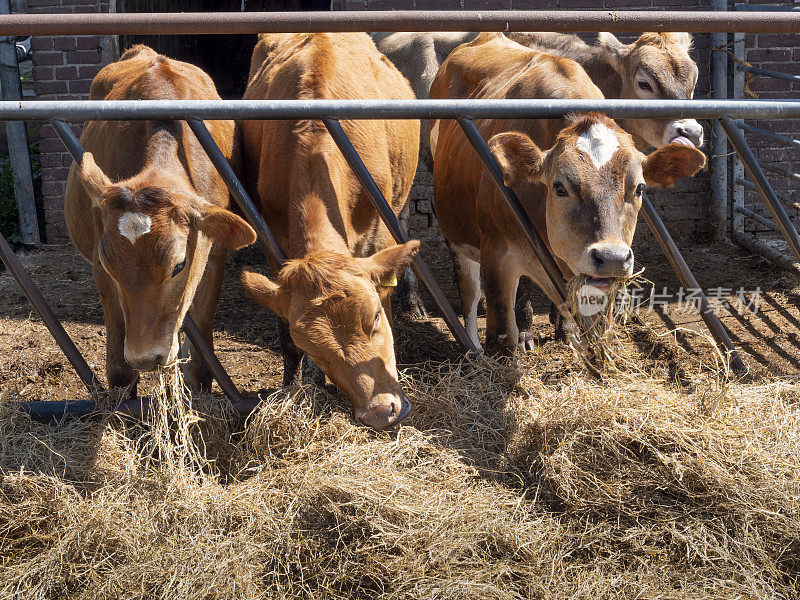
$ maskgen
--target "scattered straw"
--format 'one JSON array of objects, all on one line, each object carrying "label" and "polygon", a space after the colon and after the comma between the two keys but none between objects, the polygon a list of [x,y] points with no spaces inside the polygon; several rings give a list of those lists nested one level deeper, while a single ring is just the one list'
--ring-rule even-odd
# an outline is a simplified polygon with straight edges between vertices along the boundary
[{"label": "scattered straw", "polygon": [[517,364],[480,358],[416,367],[403,372],[403,384],[417,409],[407,426],[379,434],[354,424],[346,400],[315,387],[287,388],[270,396],[245,423],[222,410],[216,398],[188,395],[176,371],[155,382],[156,405],[140,425],[105,416],[50,427],[36,424],[15,409],[15,397],[0,401],[0,598],[164,598],[408,599],[631,598],[797,598],[800,587],[800,384],[777,381],[758,384],[731,383],[721,395],[714,381],[699,380],[691,392],[653,377],[591,379],[576,372],[546,384],[543,375],[544,356],[534,355]]}]

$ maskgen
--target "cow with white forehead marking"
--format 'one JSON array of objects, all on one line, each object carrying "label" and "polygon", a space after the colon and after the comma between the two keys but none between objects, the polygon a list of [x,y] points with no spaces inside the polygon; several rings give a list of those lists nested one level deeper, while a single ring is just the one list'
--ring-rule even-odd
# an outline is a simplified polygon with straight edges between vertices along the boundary
[{"label": "cow with white forehead marking", "polygon": [[[184,122],[107,121],[87,123],[80,140],[87,151],[80,165],[73,165],[66,187],[65,208],[70,237],[86,259],[91,262],[105,317],[107,333],[106,363],[109,386],[127,388],[133,395],[139,371],[148,371],[175,361],[179,353],[178,335],[186,313],[190,312],[208,343],[212,343],[213,319],[221,287],[227,249],[237,249],[255,241],[255,233],[243,219],[229,211],[229,191]],[[134,46],[117,61],[101,70],[91,85],[90,99],[219,99],[211,79],[197,67],[162,57],[146,46]],[[211,373],[197,353],[193,351],[187,374],[190,385],[204,390],[211,387]],[[232,149],[233,122],[215,121],[208,124],[213,137],[228,157]]]},{"label": "cow with white forehead marking", "polygon": [[[501,119],[476,122],[502,169],[505,183],[516,191],[527,212],[567,279],[582,273],[597,287],[606,288],[613,279],[631,276],[635,264],[631,245],[645,185],[672,186],[678,178],[694,175],[705,163],[705,156],[688,140],[674,140],[646,157],[637,149],[631,136],[605,115],[590,113],[560,119]],[[513,309],[519,277],[527,275],[555,302],[560,301],[541,264],[532,252],[505,201],[455,122],[440,120],[434,154],[434,196],[438,220],[457,257],[461,298],[468,333],[477,344],[477,309],[482,283],[487,302],[486,347],[492,353],[511,354],[519,342],[519,334]],[[499,34],[482,34],[471,43],[460,46],[445,60],[432,85],[431,98],[528,98],[603,99],[603,95],[576,61],[546,54],[519,45]]]}]

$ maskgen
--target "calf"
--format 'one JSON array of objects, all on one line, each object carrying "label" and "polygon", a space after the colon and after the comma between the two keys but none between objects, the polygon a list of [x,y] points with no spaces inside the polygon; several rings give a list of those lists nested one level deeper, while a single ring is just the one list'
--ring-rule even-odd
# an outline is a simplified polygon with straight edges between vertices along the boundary
[{"label": "calf", "polygon": [[[312,358],[349,399],[359,420],[379,430],[401,421],[411,408],[399,385],[394,352],[389,292],[395,276],[407,267],[420,246],[417,240],[396,246],[361,185],[321,123],[306,121],[245,121],[240,124],[242,167],[245,183],[290,259],[273,280],[249,271],[242,279],[249,294],[259,303],[287,320],[293,343]],[[245,99],[406,99],[415,97],[406,80],[376,48],[367,34],[262,34],[254,51]],[[400,213],[406,204],[417,163],[420,130],[414,121],[356,121],[341,123],[395,213]]]},{"label": "calf", "polygon": [[[678,178],[695,174],[705,163],[705,157],[686,137],[678,137],[647,157],[636,149],[632,137],[606,116],[591,113],[560,120],[485,120],[476,122],[503,171],[506,184],[514,189],[567,279],[580,272],[590,277],[590,282],[599,287],[632,273],[634,261],[631,246],[644,185],[672,186]],[[460,291],[468,333],[477,344],[477,308],[482,280],[487,303],[487,351],[505,354],[512,352],[519,340],[513,309],[518,280],[523,274],[533,279],[554,302],[560,301],[540,263],[532,253],[503,198],[454,121],[437,121],[432,129],[432,146],[434,153],[434,196],[438,220],[457,257]],[[604,97],[577,62],[522,47],[501,34],[481,34],[477,39],[456,49],[444,62],[432,85],[431,98],[565,98],[600,99]]]},{"label": "calf", "polygon": [[[227,249],[238,249],[255,241],[255,233],[246,222],[228,210],[229,196],[226,186],[184,122],[98,121],[87,123],[80,140],[87,151],[80,165],[72,164],[65,193],[66,220],[71,240],[92,265],[103,308],[107,333],[106,367],[109,387],[127,387],[133,395],[139,371],[148,371],[175,361],[179,352],[178,334],[187,311],[191,314],[208,342],[212,344],[213,319],[220,292]],[[90,94],[92,100],[169,99],[219,100],[212,80],[199,68],[158,55],[148,47],[139,45],[125,52],[119,61],[103,68],[92,82]],[[212,377],[201,357],[193,352],[187,375],[191,386],[209,390]],[[232,121],[215,121],[208,124],[214,138],[226,155],[230,156],[233,132]]]}]

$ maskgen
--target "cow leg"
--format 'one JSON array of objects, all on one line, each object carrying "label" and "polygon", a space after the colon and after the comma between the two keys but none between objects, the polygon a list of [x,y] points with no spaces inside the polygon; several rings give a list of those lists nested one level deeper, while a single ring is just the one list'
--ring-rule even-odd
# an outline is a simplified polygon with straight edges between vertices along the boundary
[{"label": "cow leg", "polygon": [[[400,314],[411,314],[413,317],[422,319],[428,317],[420,292],[418,279],[410,266],[403,271],[398,283],[396,293],[399,303]],[[399,220],[404,230],[408,230],[407,225],[408,215],[410,208],[409,202],[401,212]]]},{"label": "cow leg", "polygon": [[564,327],[564,319],[557,307],[556,303],[551,303],[549,317],[549,321],[554,327],[554,340],[566,343],[567,339],[566,331]]},{"label": "cow leg", "polygon": [[519,334],[514,313],[514,306],[519,275],[510,265],[509,255],[505,253],[492,253],[489,257],[482,247],[481,268],[481,277],[484,283],[487,309],[486,324],[486,350],[488,354],[507,356],[513,355],[518,343]]},{"label": "cow leg", "polygon": [[516,321],[519,332],[519,338],[518,347],[523,352],[532,351],[534,348],[534,337],[532,332],[533,326],[533,310],[531,302],[531,297],[533,290],[533,282],[527,277],[522,277],[519,284],[518,289],[515,307],[515,313]]},{"label": "cow leg", "polygon": [[290,336],[288,323],[280,319],[279,326],[279,341],[283,357],[283,365],[284,369],[283,378],[283,385],[286,386],[294,384],[302,359],[302,353],[296,346]]},{"label": "cow leg", "polygon": [[[204,274],[197,288],[193,302],[189,312],[207,343],[213,350],[213,326],[215,314],[219,299],[223,280],[227,252],[223,249],[212,248]],[[204,359],[187,338],[182,345],[181,352],[183,357],[187,349],[190,356],[190,362],[182,367],[190,389],[207,392],[211,391],[213,376]]]},{"label": "cow leg", "polygon": [[453,252],[455,267],[459,289],[462,313],[467,333],[473,343],[479,348],[481,347],[478,337],[478,326],[477,322],[478,306],[481,296],[481,267],[479,262],[470,257],[467,253],[454,247]]},{"label": "cow leg", "polygon": [[136,397],[136,386],[139,376],[138,372],[129,365],[124,357],[125,325],[120,303],[113,281],[99,263],[94,266],[94,278],[100,296],[106,327],[106,372],[109,389],[120,388],[126,388],[128,397]]}]

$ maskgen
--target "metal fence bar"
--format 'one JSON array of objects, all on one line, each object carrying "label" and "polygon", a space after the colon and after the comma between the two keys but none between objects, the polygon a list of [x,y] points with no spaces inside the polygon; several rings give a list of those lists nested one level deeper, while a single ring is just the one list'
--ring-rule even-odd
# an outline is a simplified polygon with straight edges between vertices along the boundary
[{"label": "metal fence bar", "polygon": [[213,164],[223,179],[237,204],[256,231],[265,253],[273,260],[276,266],[280,267],[285,261],[287,257],[280,244],[234,171],[203,122],[193,118],[187,118],[186,121]]},{"label": "metal fence bar", "polygon": [[[241,396],[211,347],[203,337],[199,329],[192,319],[191,315],[187,313],[184,318],[184,331],[191,342],[209,368],[223,392],[229,399],[234,400]],[[50,123],[67,148],[75,162],[80,165],[83,158],[84,151],[79,141],[66,122],[58,119],[50,119]]]},{"label": "metal fence bar", "polygon": [[514,191],[505,185],[502,171],[482,136],[472,120],[467,118],[459,118],[458,122],[470,143],[473,147],[505,199],[534,253],[542,265],[562,303],[566,298],[566,283],[563,274],[541,236],[535,227]]},{"label": "metal fence bar", "polygon": [[642,196],[642,213],[644,218],[673,268],[682,286],[687,290],[697,290],[700,300],[699,313],[715,340],[726,352],[731,362],[731,366],[736,374],[747,374],[747,369],[720,320],[709,303],[701,288],[681,254],[678,248],[646,194]]},{"label": "metal fence bar", "polygon": [[478,119],[561,118],[570,113],[601,112],[612,118],[685,118],[712,119],[726,117],[749,119],[779,119],[800,118],[800,100],[712,100],[546,99],[457,99],[386,100],[343,100],[85,100],[0,102],[0,120],[47,120],[55,118],[73,121],[100,120],[182,120],[188,118],[207,120],[240,119],[279,119],[288,120],[329,118],[346,119],[455,119],[461,117]]},{"label": "metal fence bar", "polygon": [[757,127],[743,121],[738,121],[737,124],[746,131],[770,138],[784,143],[791,146],[800,147],[800,140],[795,139],[785,135],[776,133],[763,128]]},{"label": "metal fence bar", "polygon": [[0,234],[0,257],[36,311],[62,351],[73,367],[83,383],[92,394],[102,391],[103,387],[45,299],[6,241],[5,237]]},{"label": "metal fence bar", "polygon": [[736,206],[735,209],[738,212],[756,221],[771,230],[777,232],[781,232],[775,222],[771,220],[766,218],[759,214],[751,210],[744,207]]},{"label": "metal fence bar", "polygon": [[759,165],[766,171],[769,171],[775,173],[784,177],[800,181],[800,173],[795,172],[788,169],[771,164],[765,163],[759,161]]},{"label": "metal fence bar", "polygon": [[792,33],[800,31],[800,17],[790,13],[691,11],[628,11],[606,10],[572,11],[530,10],[465,11],[408,10],[400,11],[222,12],[152,13],[120,13],[8,15],[0,19],[0,35],[111,35],[134,34],[159,35],[194,34],[252,34],[268,32],[421,31],[519,31],[590,32],[603,31],[624,32],[659,31],[771,33]]},{"label": "metal fence bar", "polygon": [[[378,213],[397,243],[404,243],[409,241],[409,237],[402,227],[397,217],[387,202],[340,123],[337,119],[323,117],[322,121],[347,162],[358,178],[371,200]],[[479,349],[470,338],[434,277],[419,255],[416,255],[411,264],[412,268],[417,276],[425,285],[433,297],[454,337],[468,350],[474,353],[480,353]]]},{"label": "metal fence bar", "polygon": [[[713,121],[712,126],[712,140],[710,157],[711,185],[710,231],[713,238],[718,241],[724,239],[727,233],[728,195],[728,178],[727,139],[718,121]],[[727,99],[728,93],[728,56],[723,52],[711,52],[710,78],[712,97],[716,99]],[[710,48],[725,48],[727,44],[728,33],[713,33],[708,36]],[[711,0],[710,9],[717,11],[727,11],[728,0]]]},{"label": "metal fence bar", "polygon": [[800,76],[763,68],[737,64],[736,67],[739,70],[750,73],[764,76],[772,78],[786,80],[794,82],[800,82]]},{"label": "metal fence bar", "polygon": [[[742,214],[734,209],[738,207],[743,208],[745,204],[745,189],[740,185],[734,184],[731,196],[731,238],[737,241],[737,236],[744,233],[745,222]],[[733,69],[733,95],[736,100],[743,98],[746,84],[746,77],[744,72]],[[741,62],[745,61],[745,34],[736,32],[733,36],[733,51],[735,61]],[[734,182],[745,178],[745,170],[742,161],[735,152],[731,158],[733,171],[732,176]],[[746,239],[742,234],[741,239]]]},{"label": "metal fence bar", "polygon": [[796,260],[800,263],[800,238],[792,222],[768,181],[756,158],[734,120],[730,118],[723,118],[721,122],[726,134],[731,142],[744,165],[750,178],[757,187],[759,192],[766,204]]},{"label": "metal fence bar", "polygon": [[[753,191],[758,191],[756,185],[746,179],[736,178],[735,183],[743,186]],[[738,204],[734,206],[734,210],[740,212],[743,207]],[[743,211],[742,214],[746,214]]]}]

